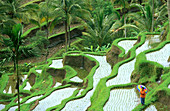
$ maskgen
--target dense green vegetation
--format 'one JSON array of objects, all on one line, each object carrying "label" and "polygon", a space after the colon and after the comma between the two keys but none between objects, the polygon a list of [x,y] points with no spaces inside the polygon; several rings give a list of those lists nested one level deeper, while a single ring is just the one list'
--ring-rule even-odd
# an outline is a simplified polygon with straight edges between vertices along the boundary
[{"label": "dense green vegetation", "polygon": [[[107,61],[112,67],[114,69],[109,76],[101,79],[91,99],[91,105],[87,110],[94,111],[101,111],[109,98],[110,91],[117,88],[129,88],[134,87],[139,84],[143,84],[147,86],[150,91],[146,99],[146,105],[144,106],[138,105],[134,110],[142,110],[152,104],[162,104],[165,109],[170,107],[159,98],[170,98],[170,91],[167,87],[170,83],[170,71],[169,67],[164,67],[158,63],[146,60],[146,54],[152,52],[156,51],[164,47],[165,45],[170,43],[170,0],[90,0],[25,0],[0,0],[0,85],[0,103],[7,104],[6,110],[13,106],[18,105],[18,110],[33,108],[36,101],[20,106],[20,98],[23,98],[21,105],[30,98],[43,94],[39,101],[50,95],[53,91],[69,87],[81,86],[85,89],[82,93],[82,95],[77,97],[78,91],[74,91],[73,95],[65,100],[59,105],[50,108],[47,110],[61,110],[65,105],[69,101],[84,97],[93,87],[93,75],[99,66],[98,61],[84,54],[103,55],[108,55]],[[131,76],[132,83],[120,85],[106,86],[107,81],[117,76],[119,67],[123,64],[127,63],[136,58],[135,68]],[[161,41],[157,43],[151,43],[152,48],[141,53],[137,57],[135,52],[137,48],[144,44],[147,39],[149,39],[148,35],[159,35]],[[117,44],[119,42],[124,40],[137,40],[137,42],[126,54],[124,49]],[[64,67],[60,69],[50,68],[49,67],[53,60],[62,58],[64,61]],[[10,80],[14,80],[15,83],[9,82],[18,91],[11,94],[5,94],[3,92]],[[76,75],[85,81],[82,83],[75,83],[69,79]],[[22,89],[26,86],[27,81],[34,81],[30,91]],[[54,78],[51,72],[58,71],[65,75]],[[58,81],[63,85],[53,89],[54,82]],[[81,61],[83,65],[84,69],[80,69],[80,65],[76,66],[73,60],[77,63]],[[22,81],[23,75],[28,75],[28,78],[35,77],[34,80],[28,79]],[[163,81],[159,84],[155,82],[161,77]],[[43,70],[40,75],[35,71],[39,69]],[[118,50],[119,54],[112,55]],[[90,68],[84,65],[85,64],[89,64]],[[69,57],[76,58],[72,60],[71,61]],[[71,55],[71,53],[75,53],[78,55]],[[165,96],[161,97],[162,92]]]}]

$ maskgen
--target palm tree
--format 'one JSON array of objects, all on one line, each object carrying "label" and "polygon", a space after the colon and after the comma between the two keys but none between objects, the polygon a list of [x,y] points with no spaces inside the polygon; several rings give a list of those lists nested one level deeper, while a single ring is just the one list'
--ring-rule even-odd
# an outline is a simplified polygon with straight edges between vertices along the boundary
[{"label": "palm tree", "polygon": [[54,1],[54,2],[56,6],[56,9],[55,9],[58,13],[56,14],[60,14],[63,20],[63,21],[65,28],[65,50],[67,53],[67,48],[68,34],[68,11],[67,7],[68,9],[67,4],[67,0],[58,0]]},{"label": "palm tree", "polygon": [[148,32],[152,32],[152,27],[157,28],[157,25],[162,23],[166,22],[167,18],[166,16],[167,14],[166,7],[164,7],[158,12],[156,12],[156,13],[157,16],[155,16],[156,20],[155,18],[154,25],[153,24],[152,10],[150,5],[148,4],[147,4],[144,6],[143,6],[139,4],[132,4],[131,7],[136,7],[140,9],[140,12],[136,13],[129,13],[127,16],[130,21],[134,21],[135,22],[130,24],[124,25],[124,26],[119,29],[121,29],[129,27],[132,27],[136,29],[137,31],[138,29],[138,32],[142,31],[142,32],[146,31]]},{"label": "palm tree", "polygon": [[[55,9],[55,8],[53,4],[53,1],[51,0],[46,0],[45,2],[41,2],[40,5],[41,14],[44,18],[47,24],[46,25],[46,30],[47,32],[46,37],[48,40],[49,34],[49,25],[50,25],[49,21],[51,18],[52,20],[53,18],[55,22],[56,19],[54,19],[55,17],[57,18],[58,21],[58,17],[56,17],[56,15],[55,16],[56,12],[54,9]],[[47,46],[46,51],[46,64],[47,62],[47,58],[49,53],[48,48]]]},{"label": "palm tree", "polygon": [[[68,32],[69,30],[68,35],[68,44],[70,48],[70,35],[71,37],[70,30],[70,26],[74,18],[75,21],[75,19],[81,21],[82,19],[86,19],[89,17],[87,17],[89,13],[87,10],[83,9],[82,8],[82,7],[84,4],[85,3],[79,0],[69,0],[68,3],[68,7],[67,5],[68,9]],[[81,17],[80,15],[81,12]],[[85,15],[87,16],[84,16]]]},{"label": "palm tree", "polygon": [[45,23],[45,19],[42,15],[40,11],[36,12],[36,14],[34,16],[33,15],[29,21],[33,24],[34,24],[39,27],[40,31],[41,29],[41,25],[44,21]]},{"label": "palm tree", "polygon": [[[127,19],[126,21],[127,17],[126,18],[127,14],[126,13],[128,12],[126,12],[129,7],[129,5],[130,5],[128,0],[113,0],[114,2],[114,4],[116,4],[120,6],[122,6],[122,10],[123,14],[122,12],[122,18],[124,21],[123,20],[124,23],[122,24],[126,25],[126,23]],[[126,38],[127,35],[127,30],[125,27],[124,34]],[[131,2],[133,2],[132,0]]]},{"label": "palm tree", "polygon": [[6,39],[6,37],[3,37],[3,43],[11,49],[13,53],[14,57],[14,64],[16,64],[16,66],[13,66],[16,68],[17,74],[17,89],[18,95],[17,93],[18,97],[18,111],[20,111],[20,99],[19,92],[20,94],[19,89],[19,83],[20,85],[19,80],[19,72],[18,65],[19,53],[19,49],[22,42],[21,41],[21,37],[23,28],[21,24],[18,24],[14,25],[11,29],[10,27],[6,27],[3,29],[3,33],[1,34],[8,36],[9,38],[10,39]]},{"label": "palm tree", "polygon": [[85,25],[87,32],[83,32],[84,37],[82,38],[85,40],[85,44],[88,46],[93,46],[95,49],[97,46],[102,47],[100,46],[106,45],[111,42],[115,38],[111,35],[113,34],[111,30],[114,24],[114,21],[117,17],[113,15],[106,16],[103,12],[103,10],[101,10],[95,15],[97,16],[93,16],[95,17],[89,20],[90,21],[85,22]]},{"label": "palm tree", "polygon": [[80,20],[80,16],[83,17],[81,16],[86,17],[82,15],[85,14],[87,15],[88,11],[85,10],[81,8],[81,5],[83,2],[79,0],[57,0],[56,3],[56,9],[54,9],[58,11],[58,14],[60,14],[63,20],[65,28],[65,47],[66,49],[65,49],[67,53],[67,44],[69,43],[70,45],[70,26],[73,19],[74,18],[78,19],[79,18]]},{"label": "palm tree", "polygon": [[4,1],[0,3],[0,10],[8,16],[9,18],[17,20],[21,22],[24,21],[24,22],[28,22],[28,17],[29,19],[30,15],[29,13],[33,13],[36,12],[36,11],[38,7],[38,5],[33,3],[34,4],[24,5],[26,6],[21,5],[19,0],[6,0],[8,1]]}]

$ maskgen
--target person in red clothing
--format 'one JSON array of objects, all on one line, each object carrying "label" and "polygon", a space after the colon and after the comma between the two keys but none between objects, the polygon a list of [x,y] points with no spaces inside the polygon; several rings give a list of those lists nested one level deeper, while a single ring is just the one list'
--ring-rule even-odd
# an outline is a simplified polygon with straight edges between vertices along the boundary
[{"label": "person in red clothing", "polygon": [[141,104],[144,105],[145,104],[145,100],[146,92],[144,91],[144,87],[142,87],[142,90],[140,92]]}]

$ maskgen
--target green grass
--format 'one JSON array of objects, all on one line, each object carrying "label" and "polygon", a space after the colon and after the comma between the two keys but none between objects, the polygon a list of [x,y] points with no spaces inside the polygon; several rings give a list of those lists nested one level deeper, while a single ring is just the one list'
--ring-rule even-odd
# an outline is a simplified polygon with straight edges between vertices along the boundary
[{"label": "green grass", "polygon": [[72,66],[73,69],[77,72],[77,76],[81,79],[85,79],[83,78],[87,77],[88,73],[89,75],[88,71],[84,70],[86,69],[81,69],[78,67],[74,67]]}]

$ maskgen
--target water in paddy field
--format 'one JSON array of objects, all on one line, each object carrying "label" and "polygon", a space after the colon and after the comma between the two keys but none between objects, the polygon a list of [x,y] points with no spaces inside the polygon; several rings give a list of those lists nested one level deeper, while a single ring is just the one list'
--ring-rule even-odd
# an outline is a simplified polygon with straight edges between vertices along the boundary
[{"label": "water in paddy field", "polygon": [[31,86],[29,82],[27,82],[25,88],[24,86],[24,90],[30,90],[32,86]]},{"label": "water in paddy field", "polygon": [[11,107],[8,111],[14,111],[19,107],[17,106],[13,106],[15,107]]},{"label": "water in paddy field", "polygon": [[138,40],[123,40],[125,41],[121,41],[117,44],[120,46],[125,49],[125,54],[132,48],[137,41]]},{"label": "water in paddy field", "polygon": [[130,83],[131,82],[130,77],[133,70],[134,70],[135,60],[133,60],[129,62],[120,66],[118,70],[118,74],[115,78],[111,79],[106,82],[107,87],[112,85],[125,84]]},{"label": "water in paddy field", "polygon": [[[130,77],[132,73],[132,72],[134,69],[136,59],[135,59],[131,61],[128,61],[130,62],[124,64],[119,67],[118,71],[118,75],[114,78],[107,81],[106,84],[108,86],[122,84],[126,84],[131,82]],[[149,49],[148,42],[147,40],[141,47],[137,48],[136,52],[136,56],[140,53],[144,51],[144,50],[148,50]],[[124,44],[131,44],[135,42],[133,40],[132,43],[130,41],[126,41],[122,43],[125,43],[120,45],[123,45],[124,49],[125,48],[127,47],[124,47]],[[130,45],[126,45],[128,46]]]},{"label": "water in paddy field", "polygon": [[42,71],[43,70],[36,70],[36,72],[40,74]]},{"label": "water in paddy field", "polygon": [[170,44],[166,44],[165,46],[158,51],[153,52],[146,54],[147,60],[156,62],[164,66],[165,67],[169,67],[170,66],[170,62],[168,62],[168,58],[170,57]]},{"label": "water in paddy field", "polygon": [[[94,58],[98,61],[100,65],[98,69],[96,71],[93,77],[93,89],[86,94],[85,97],[75,100],[68,102],[64,108],[63,107],[62,111],[86,111],[87,109],[91,104],[91,103],[90,99],[93,94],[95,90],[97,85],[101,78],[108,77],[106,76],[110,75],[111,71],[112,70],[110,65],[108,64],[106,60],[106,56],[99,56],[87,55],[90,56]],[[80,92],[84,90],[80,90],[78,94],[78,95],[82,94]]]},{"label": "water in paddy field", "polygon": [[160,35],[147,35],[147,40],[148,38],[149,42],[150,45],[156,43],[160,43],[161,41]]},{"label": "water in paddy field", "polygon": [[64,59],[59,59],[57,60],[52,60],[52,64],[48,67],[60,68],[64,67],[63,66],[62,60]]},{"label": "water in paddy field", "polygon": [[152,105],[148,107],[145,111],[157,111],[157,110],[154,105]]},{"label": "water in paddy field", "polygon": [[44,111],[49,108],[62,103],[61,102],[61,101],[71,96],[73,93],[77,88],[65,88],[63,89],[57,90],[53,92],[47,97],[44,99],[40,101],[39,102],[39,103],[33,111]]},{"label": "water in paddy field", "polygon": [[76,82],[83,82],[83,80],[76,76],[72,78],[69,80]]},{"label": "water in paddy field", "polygon": [[5,107],[5,105],[1,104],[0,105],[0,110],[4,109]]},{"label": "water in paddy field", "polygon": [[103,110],[106,111],[130,111],[136,107],[140,102],[135,91],[135,88],[131,89],[119,89],[111,90],[109,99],[105,106],[104,106]]}]

